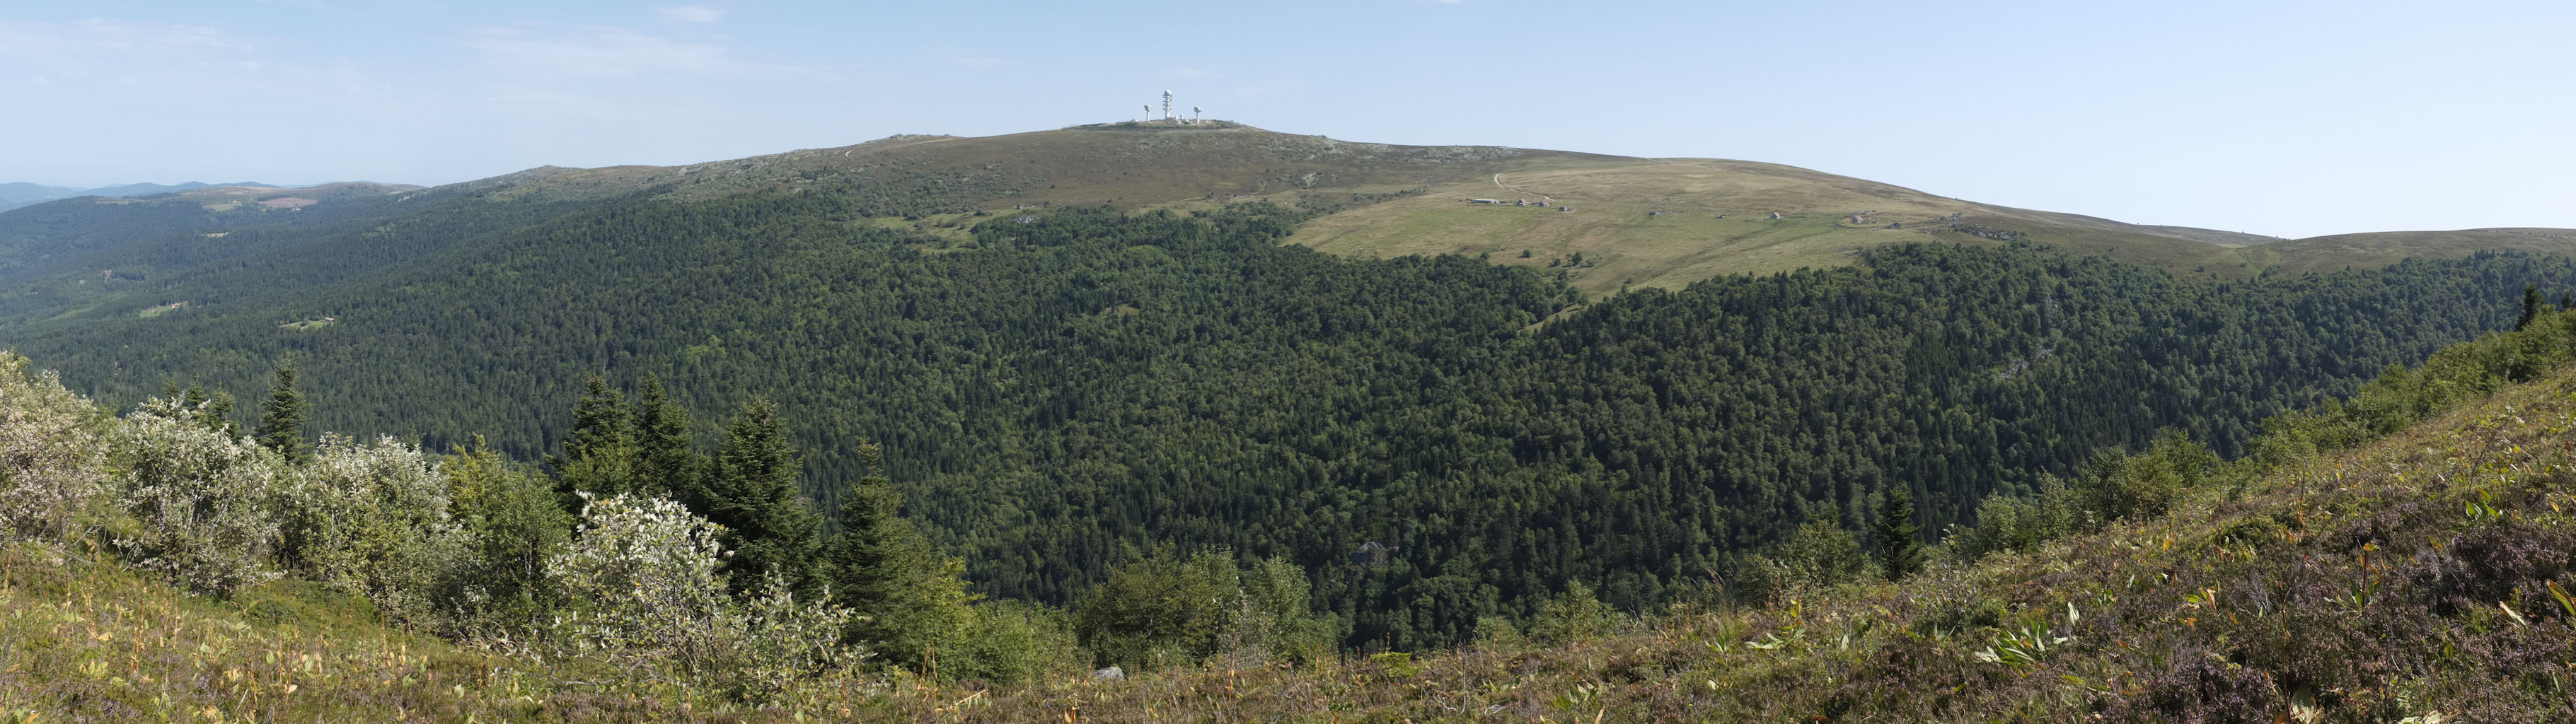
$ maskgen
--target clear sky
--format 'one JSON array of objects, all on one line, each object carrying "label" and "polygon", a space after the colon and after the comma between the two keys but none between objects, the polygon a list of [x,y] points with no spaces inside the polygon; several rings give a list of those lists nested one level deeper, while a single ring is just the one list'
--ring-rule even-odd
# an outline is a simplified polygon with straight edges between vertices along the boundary
[{"label": "clear sky", "polygon": [[1971,200],[2119,219],[2296,237],[2356,231],[2576,224],[2576,2],[1975,1],[1525,2],[1518,0],[1313,0],[1306,2],[816,2],[681,0],[657,3],[422,0],[9,2],[0,21],[0,180],[83,186],[133,182],[458,182],[543,165],[679,164],[859,142],[898,133],[999,134],[1131,118],[1167,88],[1211,117],[1342,139],[1414,144],[1490,144],[1644,156],[1737,158],[1791,164]]}]

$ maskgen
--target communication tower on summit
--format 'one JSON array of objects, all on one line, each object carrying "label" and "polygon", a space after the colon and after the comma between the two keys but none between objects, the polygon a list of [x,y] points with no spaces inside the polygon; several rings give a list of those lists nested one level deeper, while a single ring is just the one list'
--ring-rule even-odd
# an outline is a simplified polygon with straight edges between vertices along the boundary
[{"label": "communication tower on summit", "polygon": [[1177,118],[1172,112],[1173,93],[1169,90],[1165,90],[1162,95],[1163,101],[1164,120],[1168,123],[1176,122]]}]

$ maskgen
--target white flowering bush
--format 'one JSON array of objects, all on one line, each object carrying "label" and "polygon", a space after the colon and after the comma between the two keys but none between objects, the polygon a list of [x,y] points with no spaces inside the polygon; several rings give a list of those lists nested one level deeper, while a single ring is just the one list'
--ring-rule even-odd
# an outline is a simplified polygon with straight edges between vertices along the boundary
[{"label": "white flowering bush", "polygon": [[281,529],[271,507],[280,478],[288,474],[283,459],[245,438],[231,438],[200,425],[191,411],[174,401],[156,399],[148,401],[116,428],[110,452],[123,465],[115,500],[138,524],[112,541],[136,566],[164,574],[181,587],[202,593],[225,594],[278,576],[268,561]]},{"label": "white flowering bush", "polygon": [[77,513],[105,493],[103,433],[107,419],[85,399],[63,388],[53,372],[29,372],[30,360],[13,352],[0,351],[0,540],[57,540],[71,531]]},{"label": "white flowering bush", "polygon": [[573,542],[546,562],[566,599],[575,603],[555,632],[576,647],[608,651],[632,650],[657,653],[691,671],[704,670],[731,641],[723,634],[741,627],[717,569],[723,557],[715,539],[719,528],[669,500],[619,495],[600,498],[585,493],[584,519]]},{"label": "white flowering bush", "polygon": [[465,541],[460,527],[450,516],[446,476],[416,447],[387,436],[365,445],[341,435],[324,435],[310,464],[279,486],[276,508],[283,519],[279,557],[285,566],[307,578],[368,598],[392,621],[426,624],[438,612],[437,597],[463,559]]},{"label": "white flowering bush", "polygon": [[554,633],[565,644],[624,663],[632,671],[645,674],[659,661],[675,665],[682,674],[711,681],[752,699],[764,698],[809,675],[833,669],[854,654],[836,642],[851,614],[826,602],[800,604],[773,571],[760,595],[737,605],[717,569],[726,556],[716,541],[720,528],[670,500],[622,495],[598,497],[582,493],[587,503],[577,537],[546,564],[570,607],[559,616]]}]

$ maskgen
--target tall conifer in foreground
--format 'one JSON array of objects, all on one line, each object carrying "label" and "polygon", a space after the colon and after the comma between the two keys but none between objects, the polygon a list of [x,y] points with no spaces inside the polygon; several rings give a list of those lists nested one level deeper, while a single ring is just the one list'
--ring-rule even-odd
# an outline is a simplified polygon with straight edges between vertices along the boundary
[{"label": "tall conifer in foreground", "polygon": [[2520,315],[2514,327],[2514,331],[2521,331],[2535,321],[2542,312],[2546,311],[2546,304],[2535,283],[2526,283],[2522,298],[2522,307]]},{"label": "tall conifer in foreground", "polygon": [[610,386],[603,377],[594,375],[585,382],[585,395],[576,406],[572,429],[563,444],[564,454],[548,460],[560,476],[558,487],[565,500],[567,509],[578,510],[574,493],[587,491],[601,496],[631,493],[653,496],[663,495],[662,491],[639,489],[632,477],[633,427],[622,395]]},{"label": "tall conifer in foreground", "polygon": [[847,638],[869,643],[890,665],[913,668],[934,654],[938,642],[953,640],[970,624],[972,594],[966,593],[962,560],[940,555],[910,521],[897,516],[903,499],[880,472],[883,451],[876,443],[861,444],[858,454],[868,473],[842,495],[839,532],[830,542],[827,554],[834,602],[857,613],[848,627]]},{"label": "tall conifer in foreground", "polygon": [[1913,520],[1914,512],[1907,486],[1900,483],[1890,488],[1884,496],[1877,519],[1871,526],[1879,547],[1879,557],[1885,577],[1891,581],[1900,580],[1920,570],[1924,562],[1925,552],[1918,538],[1920,528]]},{"label": "tall conifer in foreground", "polygon": [[669,497],[687,504],[694,504],[705,499],[699,480],[703,461],[693,445],[688,411],[670,402],[659,379],[647,379],[639,392],[633,417],[633,460],[630,468],[638,492]]},{"label": "tall conifer in foreground", "polygon": [[800,488],[801,458],[789,439],[785,423],[769,400],[755,397],[728,425],[727,436],[708,482],[709,500],[701,513],[725,529],[718,540],[734,555],[727,567],[735,591],[747,591],[757,586],[762,575],[775,568],[795,591],[808,591],[820,556],[820,518],[807,503]]},{"label": "tall conifer in foreground", "polygon": [[254,434],[260,445],[277,452],[291,462],[302,463],[312,458],[311,443],[300,433],[300,425],[308,418],[309,406],[303,394],[296,389],[297,369],[291,356],[281,359],[274,375],[268,399],[262,404],[260,421]]}]

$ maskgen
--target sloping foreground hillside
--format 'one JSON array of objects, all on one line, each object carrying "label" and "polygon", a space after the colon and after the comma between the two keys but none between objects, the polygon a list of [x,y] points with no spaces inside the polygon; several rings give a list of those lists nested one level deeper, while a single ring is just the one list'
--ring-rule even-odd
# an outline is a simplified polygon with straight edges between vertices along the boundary
[{"label": "sloping foreground hillside", "polygon": [[[1735,581],[1736,596],[1629,618],[1588,607],[1577,590],[1527,632],[1504,630],[1464,652],[1366,657],[1308,671],[1218,669],[997,696],[1004,712],[955,717],[987,721],[1082,720],[1297,721],[2443,722],[2576,722],[2575,488],[2569,485],[2576,452],[2576,372],[2564,367],[2569,319],[2541,318],[2529,330],[2451,347],[2417,370],[2395,370],[2345,404],[2275,420],[2264,445],[2248,459],[2218,464],[2164,451],[2105,461],[2044,501],[1989,503],[1988,531],[1958,531],[1928,570],[1897,583],[1854,583],[1817,588]],[[2051,532],[2086,529],[2086,488],[2139,505],[2169,505],[2164,515],[2121,518],[2087,533],[2047,541]],[[2003,549],[1968,561],[1977,548]]]},{"label": "sloping foreground hillside", "polygon": [[66,395],[41,394],[43,380],[8,387],[4,514],[16,543],[0,559],[0,721],[795,721],[823,719],[938,721],[1868,721],[2543,722],[2576,720],[2575,500],[2568,483],[2576,455],[2576,374],[2564,366],[2576,315],[2556,315],[2440,353],[2420,369],[2392,371],[2347,403],[2276,420],[2248,459],[2222,463],[2179,440],[2127,458],[2108,456],[2034,500],[1990,500],[1982,529],[1954,532],[1926,569],[1895,583],[1877,582],[1851,538],[1801,534],[1769,566],[1711,582],[1707,596],[1636,616],[1604,609],[1578,584],[1524,629],[1499,621],[1462,651],[1347,656],[1302,667],[1266,664],[1257,652],[1112,681],[1069,671],[1004,689],[845,665],[749,696],[723,672],[691,676],[613,656],[514,648],[505,636],[467,647],[382,626],[366,601],[287,578],[214,599],[178,592],[75,531],[84,514],[62,498],[28,497],[37,473],[57,482],[115,473],[77,450],[31,444],[27,434],[74,435],[107,419],[64,414]]}]

